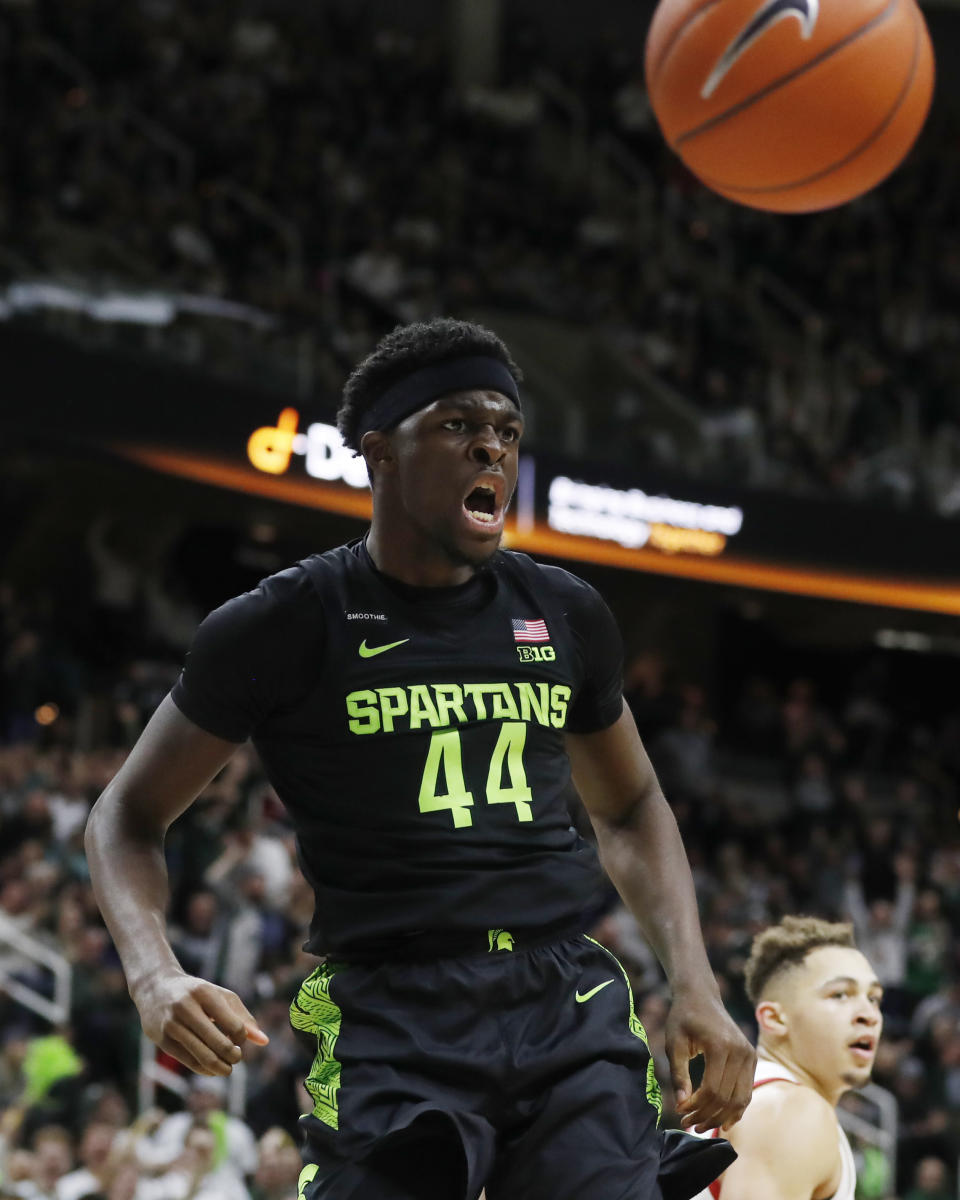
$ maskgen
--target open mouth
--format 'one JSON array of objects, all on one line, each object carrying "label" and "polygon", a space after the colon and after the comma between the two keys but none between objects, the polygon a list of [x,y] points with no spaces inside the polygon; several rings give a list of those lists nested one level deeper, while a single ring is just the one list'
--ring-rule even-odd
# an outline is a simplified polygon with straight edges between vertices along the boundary
[{"label": "open mouth", "polygon": [[875,1039],[867,1035],[857,1039],[849,1044],[850,1048],[858,1058],[872,1058],[876,1044]]},{"label": "open mouth", "polygon": [[485,483],[479,483],[468,493],[463,502],[463,506],[468,516],[480,524],[493,527],[501,523],[502,515],[502,507],[495,487]]}]

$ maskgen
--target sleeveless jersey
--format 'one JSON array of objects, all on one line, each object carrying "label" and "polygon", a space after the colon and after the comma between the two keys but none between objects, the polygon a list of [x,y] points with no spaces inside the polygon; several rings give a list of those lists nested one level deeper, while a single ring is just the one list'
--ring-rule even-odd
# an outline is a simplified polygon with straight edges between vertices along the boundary
[{"label": "sleeveless jersey", "polygon": [[[856,1174],[853,1156],[848,1140],[838,1121],[837,1126],[838,1147],[841,1160],[841,1177],[839,1185],[829,1200],[855,1200]],[[755,1074],[754,1089],[775,1082],[786,1082],[802,1086],[801,1082],[797,1076],[787,1068],[764,1058],[758,1058]],[[723,1179],[713,1181],[709,1188],[698,1194],[693,1200],[721,1200]],[[703,1136],[712,1137],[719,1137],[719,1130],[712,1130]]]},{"label": "sleeveless jersey", "polygon": [[601,877],[595,852],[570,826],[571,783],[563,733],[596,731],[612,725],[622,711],[622,656],[612,615],[592,588],[563,570],[538,565],[525,555],[502,551],[470,583],[459,588],[411,589],[378,573],[361,542],[312,557],[223,606],[201,624],[172,697],[188,718],[215,735],[239,742],[251,735],[268,776],[294,824],[302,869],[317,898],[307,949],[330,955],[401,953],[404,938],[504,929],[524,930],[578,923],[595,899]]}]

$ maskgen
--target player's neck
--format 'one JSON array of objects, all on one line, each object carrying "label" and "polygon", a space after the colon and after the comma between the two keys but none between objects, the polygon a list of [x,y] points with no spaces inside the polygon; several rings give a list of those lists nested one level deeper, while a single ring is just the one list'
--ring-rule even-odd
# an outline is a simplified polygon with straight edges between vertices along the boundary
[{"label": "player's neck", "polygon": [[452,587],[468,582],[477,572],[472,565],[453,562],[442,548],[424,539],[392,531],[386,535],[375,520],[366,539],[367,550],[378,571],[405,584],[416,587]]},{"label": "player's neck", "polygon": [[759,1057],[786,1069],[802,1085],[808,1087],[826,1100],[831,1106],[836,1107],[841,1097],[849,1088],[843,1083],[830,1087],[816,1077],[791,1054],[789,1047],[779,1046],[771,1047],[761,1040],[758,1046]]}]

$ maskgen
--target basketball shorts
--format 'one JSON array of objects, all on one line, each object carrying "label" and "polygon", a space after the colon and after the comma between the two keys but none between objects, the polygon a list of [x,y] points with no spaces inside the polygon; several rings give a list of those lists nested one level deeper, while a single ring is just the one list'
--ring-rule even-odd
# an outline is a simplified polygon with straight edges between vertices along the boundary
[{"label": "basketball shorts", "polygon": [[301,1118],[305,1137],[301,1200],[474,1200],[485,1186],[487,1200],[660,1200],[660,1094],[644,1030],[636,1015],[629,981],[616,957],[583,934],[526,948],[506,930],[491,930],[483,948],[461,956],[415,962],[324,963],[305,981],[291,1007],[291,1023],[316,1054],[305,1086],[314,1100],[313,1112]]}]

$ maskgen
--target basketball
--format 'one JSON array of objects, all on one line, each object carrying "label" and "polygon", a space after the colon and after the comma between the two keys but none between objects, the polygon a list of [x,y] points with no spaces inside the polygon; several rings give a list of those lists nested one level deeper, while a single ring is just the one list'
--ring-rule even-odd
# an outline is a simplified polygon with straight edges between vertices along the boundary
[{"label": "basketball", "polygon": [[650,102],[667,142],[702,183],[729,199],[751,207],[782,212],[808,212],[842,205],[875,187],[902,162],[923,126],[930,104],[934,78],[934,56],[926,24],[914,0],[660,0],[646,40],[645,69]]}]

